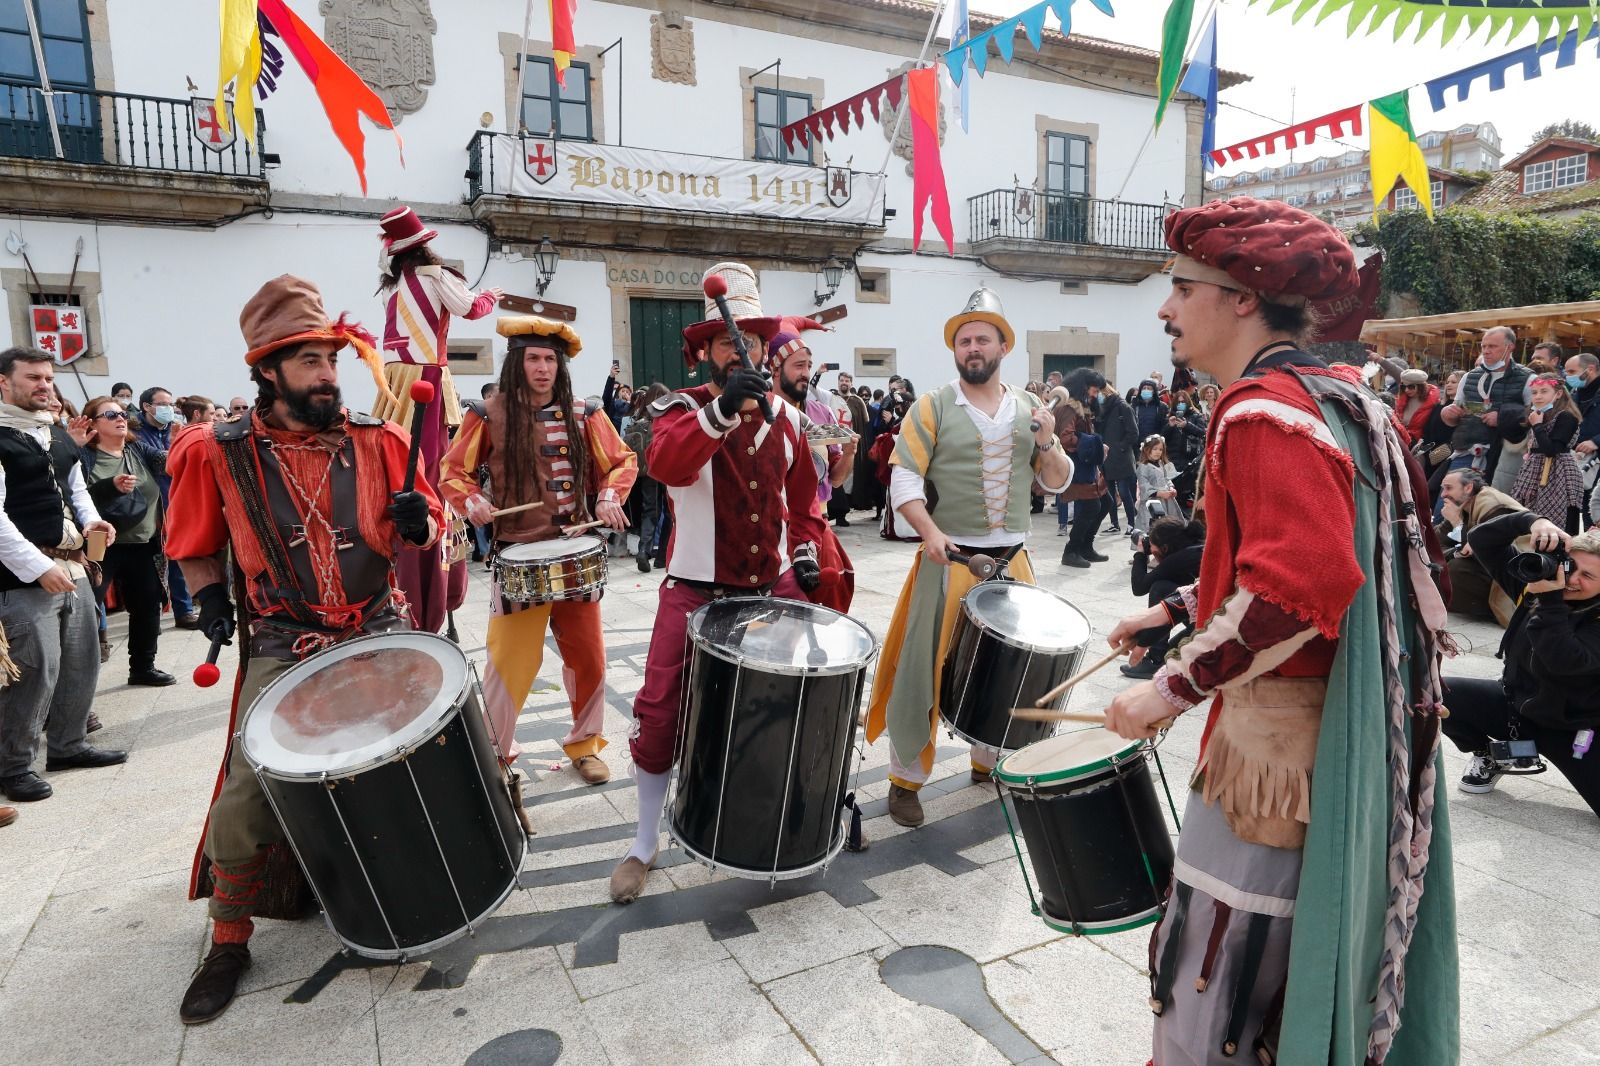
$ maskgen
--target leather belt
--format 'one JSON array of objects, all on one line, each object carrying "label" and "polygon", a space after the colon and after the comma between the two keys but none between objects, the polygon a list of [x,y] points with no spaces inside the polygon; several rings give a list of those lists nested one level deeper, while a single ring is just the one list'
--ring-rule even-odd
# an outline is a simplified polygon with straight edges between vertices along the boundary
[{"label": "leather belt", "polygon": [[88,566],[90,562],[87,557],[86,553],[82,548],[70,549],[64,549],[57,547],[38,547],[39,551],[48,557],[60,560],[72,562],[82,565]]}]

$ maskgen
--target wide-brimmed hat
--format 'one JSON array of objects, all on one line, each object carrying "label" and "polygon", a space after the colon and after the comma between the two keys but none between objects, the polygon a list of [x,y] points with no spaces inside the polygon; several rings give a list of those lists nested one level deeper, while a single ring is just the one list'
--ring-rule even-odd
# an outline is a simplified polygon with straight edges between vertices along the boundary
[{"label": "wide-brimmed hat", "polygon": [[312,341],[332,341],[340,350],[347,345],[353,346],[372,372],[381,395],[393,398],[382,372],[382,361],[376,351],[375,337],[343,314],[336,320],[330,320],[317,285],[305,279],[286,274],[266,282],[245,305],[240,315],[240,327],[246,346],[245,363],[252,367],[270,355],[286,347]]},{"label": "wide-brimmed hat", "polygon": [[[740,331],[754,333],[768,342],[779,329],[780,318],[766,316],[762,307],[758,282],[755,272],[747,265],[735,262],[721,262],[706,271],[706,277],[720,276],[728,286],[725,299]],[[700,354],[716,336],[727,328],[714,299],[708,296],[705,300],[703,320],[682,329],[685,362],[692,368],[700,362]]]},{"label": "wide-brimmed hat", "polygon": [[532,315],[513,316],[502,316],[497,320],[496,329],[500,335],[508,338],[508,350],[513,351],[538,344],[542,340],[571,359],[583,349],[580,336],[568,323]]},{"label": "wide-brimmed hat", "polygon": [[963,310],[948,320],[945,326],[946,346],[954,350],[956,332],[964,325],[971,322],[986,322],[995,326],[999,332],[1001,339],[1009,348],[1014,346],[1014,331],[1004,315],[1003,307],[996,293],[983,286],[972,293]]},{"label": "wide-brimmed hat", "polygon": [[438,231],[425,227],[412,208],[402,204],[380,218],[381,235],[385,256],[391,257],[418,245],[424,244],[438,236]]}]

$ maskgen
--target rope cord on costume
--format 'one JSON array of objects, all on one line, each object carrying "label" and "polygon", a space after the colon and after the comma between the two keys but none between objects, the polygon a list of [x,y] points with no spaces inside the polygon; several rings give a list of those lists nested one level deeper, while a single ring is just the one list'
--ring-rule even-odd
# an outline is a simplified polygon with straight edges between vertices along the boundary
[{"label": "rope cord on costume", "polygon": [[334,549],[319,558],[308,539],[307,553],[316,569],[321,589],[340,588],[341,580],[337,557],[338,534],[327,516],[322,512],[319,503],[338,457],[338,450],[330,451],[321,443],[295,444],[274,443],[274,450],[280,452],[299,452],[308,453],[320,451],[327,455],[327,462],[313,491],[308,493],[288,462],[280,462],[278,466],[285,483],[299,498],[297,502],[308,526],[314,525],[327,536],[329,545]]},{"label": "rope cord on costume", "polygon": [[982,492],[988,525],[992,531],[1005,528],[1011,489],[1009,471],[1015,444],[1009,435],[1000,441],[991,441],[980,436],[982,483]]}]

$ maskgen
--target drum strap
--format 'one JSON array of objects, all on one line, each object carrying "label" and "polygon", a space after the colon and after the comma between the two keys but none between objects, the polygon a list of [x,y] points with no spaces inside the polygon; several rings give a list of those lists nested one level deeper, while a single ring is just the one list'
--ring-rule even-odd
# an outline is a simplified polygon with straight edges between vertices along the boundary
[{"label": "drum strap", "polygon": [[247,432],[241,435],[217,436],[217,443],[243,504],[246,521],[261,550],[274,591],[287,611],[301,623],[311,624],[311,617],[304,604],[304,597],[267,502],[262,479],[264,475],[256,459],[253,434]]},{"label": "drum strap", "polygon": [[1192,887],[1181,881],[1177,881],[1174,886],[1166,920],[1168,927],[1168,938],[1161,955],[1160,966],[1152,976],[1152,994],[1150,1005],[1152,1012],[1160,1016],[1170,999],[1176,970],[1178,952],[1183,935]]},{"label": "drum strap", "polygon": [[1255,989],[1266,947],[1272,916],[1258,913],[1251,913],[1242,957],[1235,975],[1236,979],[1221,1052],[1226,1056],[1232,1056],[1237,1051],[1252,995]]},{"label": "drum strap", "polygon": [[1229,906],[1218,898],[1214,903],[1213,924],[1203,959],[1200,973],[1195,985],[1196,993],[1203,993],[1209,984],[1217,952],[1229,926],[1232,910]]}]

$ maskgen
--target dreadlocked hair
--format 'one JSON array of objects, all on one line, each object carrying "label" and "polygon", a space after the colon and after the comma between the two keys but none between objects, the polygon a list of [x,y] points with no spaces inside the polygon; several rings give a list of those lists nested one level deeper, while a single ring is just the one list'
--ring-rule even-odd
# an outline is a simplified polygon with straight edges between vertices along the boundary
[{"label": "dreadlocked hair", "polygon": [[404,250],[391,258],[389,272],[380,274],[376,293],[393,291],[406,271],[425,266],[440,266],[454,274],[464,282],[465,276],[460,271],[446,265],[443,259],[434,252],[427,243]]},{"label": "dreadlocked hair", "polygon": [[[504,420],[501,436],[505,451],[502,461],[508,485],[499,490],[503,506],[514,498],[520,503],[544,498],[545,487],[536,483],[537,458],[534,453],[535,435],[530,432],[518,432],[518,428],[533,425],[537,410],[523,366],[522,347],[508,353],[498,378],[500,403]],[[588,449],[575,416],[567,353],[557,352],[557,369],[551,401],[561,412],[571,449],[575,501],[580,514],[587,511]]]}]

